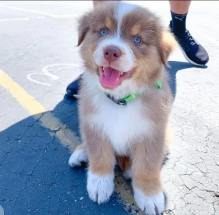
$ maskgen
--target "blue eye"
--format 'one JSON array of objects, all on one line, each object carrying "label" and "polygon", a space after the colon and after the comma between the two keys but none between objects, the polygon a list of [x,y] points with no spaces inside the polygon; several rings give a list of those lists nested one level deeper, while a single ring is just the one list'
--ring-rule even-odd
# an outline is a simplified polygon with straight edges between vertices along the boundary
[{"label": "blue eye", "polygon": [[135,37],[133,40],[134,43],[141,43],[141,38],[139,37]]},{"label": "blue eye", "polygon": [[104,36],[105,35],[107,34],[107,30],[103,29],[100,31],[100,35]]}]

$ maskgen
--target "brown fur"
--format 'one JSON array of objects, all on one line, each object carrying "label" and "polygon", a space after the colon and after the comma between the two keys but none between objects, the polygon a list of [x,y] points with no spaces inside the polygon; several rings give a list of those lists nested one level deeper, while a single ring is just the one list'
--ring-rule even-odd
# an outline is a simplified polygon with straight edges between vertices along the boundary
[{"label": "brown fur", "polygon": [[106,137],[100,135],[101,131],[99,131],[99,129],[92,128],[87,124],[85,124],[82,128],[85,135],[84,140],[86,145],[86,149],[88,154],[90,170],[95,174],[102,175],[110,174],[113,170],[115,162],[115,154],[109,141]]},{"label": "brown fur", "polygon": [[167,62],[168,59],[170,54],[178,44],[177,43],[172,34],[173,33],[170,33],[169,29],[163,29],[161,40],[161,59],[164,65],[169,66]]},{"label": "brown fur", "polygon": [[135,36],[139,34],[141,30],[141,25],[139,24],[134,25],[131,29],[131,35]]},{"label": "brown fur", "polygon": [[133,141],[134,143],[131,153],[132,170],[133,180],[136,188],[143,190],[145,194],[149,196],[154,195],[161,192],[162,188],[159,175],[161,166],[165,155],[168,150],[167,142],[166,141],[169,137],[169,130],[165,130],[168,120],[168,118],[171,108],[172,101],[167,81],[168,80],[166,75],[160,77],[161,82],[162,80],[163,85],[162,90],[158,90],[154,89],[154,92],[150,94],[144,95],[142,99],[142,106],[146,108],[142,113],[142,117],[148,120],[152,123],[153,127],[150,133],[147,137],[137,138]]},{"label": "brown fur", "polygon": [[[133,179],[135,187],[143,191],[146,195],[151,196],[156,194],[162,191],[161,183],[159,178],[161,163],[162,165],[163,145],[163,141],[162,137],[157,137],[153,139],[155,140],[147,139],[142,139],[142,140],[135,143],[131,152],[132,162],[132,171]],[[148,143],[146,144],[143,143]]]},{"label": "brown fur", "polygon": [[[167,32],[161,26],[157,17],[146,9],[138,8],[131,13],[125,16],[124,16],[121,28],[121,38],[127,42],[135,54],[136,60],[133,71],[130,77],[135,79],[141,85],[146,83],[150,85],[154,84],[155,80],[160,74],[161,64],[156,64],[154,59],[158,59],[157,62],[161,62],[165,65],[167,65],[167,60],[171,51],[176,43],[173,44],[174,40],[170,35],[166,36]],[[109,34],[104,39],[111,36],[116,32],[117,22],[113,16],[117,4],[116,2],[112,3],[106,2],[103,6],[97,8],[93,11],[83,16],[79,21],[79,41],[78,46],[84,41],[81,48],[81,54],[85,61],[86,68],[98,74],[98,68],[93,59],[93,53],[99,42],[103,39],[98,35],[100,30],[104,28],[108,28]],[[136,32],[136,36],[141,36],[143,43],[137,46],[136,47],[130,39],[134,36],[132,31]],[[144,65],[150,65],[146,68]],[[164,35],[162,39],[162,34]]]},{"label": "brown fur", "polygon": [[[91,13],[91,12],[83,16],[79,21],[79,29],[78,27],[79,35],[79,41],[78,45],[79,45],[84,41],[81,47],[81,54],[85,60],[85,64],[86,68],[95,73],[99,74],[97,65],[94,63],[93,58],[93,53],[95,50],[98,44],[102,39],[100,36],[100,30],[106,28],[105,23],[106,22],[110,22],[110,25],[108,31],[109,33],[107,37],[112,36],[116,31],[116,29],[117,21],[113,18],[114,4],[110,4],[108,8],[106,7],[98,7],[95,9],[95,13]],[[106,2],[106,6],[108,5]],[[110,16],[108,15],[113,14]],[[107,19],[105,18],[108,17]]]},{"label": "brown fur", "polygon": [[[132,145],[129,156],[118,157],[119,164],[123,170],[128,170],[131,166],[135,187],[142,190],[148,196],[154,195],[162,191],[160,179],[160,170],[163,159],[168,147],[165,145],[169,135],[168,122],[172,102],[170,90],[168,84],[168,77],[164,71],[163,66],[167,64],[167,60],[176,43],[171,34],[164,30],[161,26],[158,18],[146,9],[138,8],[130,14],[124,16],[121,28],[121,37],[131,48],[135,56],[135,60],[133,69],[129,78],[140,86],[148,86],[150,93],[141,96],[143,110],[141,114],[144,119],[149,121],[152,125],[152,129],[147,135],[132,140]],[[81,128],[87,151],[91,170],[95,174],[104,175],[112,173],[115,161],[115,154],[108,138],[101,132],[100,128],[91,127],[85,119],[96,111],[91,102],[91,98],[88,95],[84,84],[81,90],[81,97],[79,106],[80,114]],[[113,16],[117,3],[107,3],[102,7],[98,7],[93,11],[82,17],[79,22],[79,40],[78,45],[82,44],[81,49],[81,54],[85,62],[85,67],[91,72],[99,75],[98,68],[93,59],[93,53],[99,43],[103,39],[98,36],[99,31],[104,28],[107,28],[109,33],[104,39],[112,35],[116,32],[117,22]],[[153,86],[157,78],[163,83],[163,87],[158,90]],[[132,40],[133,36],[140,36],[142,40],[141,44],[134,44]]]},{"label": "brown fur", "polygon": [[112,29],[113,27],[113,20],[109,17],[111,16],[107,16],[105,19],[105,25],[107,29]]},{"label": "brown fur", "polygon": [[80,107],[79,112],[80,110],[80,115],[88,117],[88,116],[94,114],[92,113],[96,113],[96,112],[95,108],[91,105],[83,105],[87,103],[87,104],[91,104],[91,102],[92,98],[86,93],[87,86],[88,87],[85,82],[82,81],[80,89],[80,94],[84,95],[83,96],[79,101],[79,105]]},{"label": "brown fur", "polygon": [[131,168],[131,164],[130,159],[128,156],[118,156],[118,162],[120,167],[122,171],[126,171],[130,169]]},{"label": "brown fur", "polygon": [[[138,82],[139,86],[147,84],[151,86],[160,75],[160,70],[161,66],[160,61],[163,65],[167,65],[167,60],[169,56],[176,44],[174,39],[167,30],[162,28],[159,22],[159,18],[147,10],[142,8],[137,8],[131,13],[125,16],[123,23],[121,27],[122,36],[127,42],[132,49],[135,54],[136,60],[134,68],[132,73],[130,77],[135,79],[136,82]],[[143,42],[139,45],[135,46],[129,38],[135,36],[139,36]],[[149,65],[146,68],[145,65]]]}]

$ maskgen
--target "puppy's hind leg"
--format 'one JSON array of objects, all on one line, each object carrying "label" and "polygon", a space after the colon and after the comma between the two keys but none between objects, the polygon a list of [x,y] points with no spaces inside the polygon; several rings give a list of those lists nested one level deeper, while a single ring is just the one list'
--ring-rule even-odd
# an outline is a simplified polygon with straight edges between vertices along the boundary
[{"label": "puppy's hind leg", "polygon": [[88,159],[86,151],[85,144],[82,144],[78,146],[77,147],[70,157],[69,161],[69,165],[73,167],[77,166],[81,166],[81,163],[84,162],[88,162]]}]

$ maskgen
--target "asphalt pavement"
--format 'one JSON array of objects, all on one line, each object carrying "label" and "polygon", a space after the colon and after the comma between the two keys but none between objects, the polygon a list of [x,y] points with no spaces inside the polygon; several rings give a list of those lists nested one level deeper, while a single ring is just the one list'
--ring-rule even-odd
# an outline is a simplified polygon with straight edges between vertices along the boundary
[{"label": "asphalt pavement", "polygon": [[[78,53],[76,25],[78,16],[92,7],[92,2],[80,1],[51,1],[45,2],[0,1],[0,8],[0,214],[11,215],[43,214],[62,215],[60,214],[83,215],[142,214],[134,204],[130,183],[124,180],[119,169],[116,169],[115,191],[109,202],[103,205],[98,205],[89,199],[86,189],[86,166],[79,168],[73,169],[68,166],[68,160],[71,152],[80,142],[78,123],[77,102],[64,97],[66,86],[82,72],[81,61]],[[171,55],[169,62],[170,68],[166,68],[170,75],[170,84],[174,98],[172,115],[173,141],[168,162],[162,170],[162,179],[168,198],[167,215],[219,215],[219,63],[218,59],[219,51],[219,2],[193,1],[187,19],[187,26],[191,33],[209,52],[210,60],[207,66],[200,68],[189,64],[178,49]],[[170,19],[169,3],[165,1],[142,1],[136,3],[149,8],[160,16],[164,25],[168,26]]]}]

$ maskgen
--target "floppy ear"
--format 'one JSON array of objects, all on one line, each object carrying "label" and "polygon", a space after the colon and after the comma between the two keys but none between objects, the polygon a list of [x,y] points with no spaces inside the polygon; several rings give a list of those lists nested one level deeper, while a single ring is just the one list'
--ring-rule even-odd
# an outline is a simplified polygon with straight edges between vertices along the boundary
[{"label": "floppy ear", "polygon": [[79,19],[78,24],[78,45],[76,46],[80,46],[84,39],[86,35],[89,30],[89,14],[86,14],[84,15]]},{"label": "floppy ear", "polygon": [[160,52],[161,58],[162,63],[166,66],[170,66],[168,64],[168,59],[170,54],[174,49],[177,45],[177,43],[173,35],[168,29],[164,29],[162,32],[161,45],[160,49],[161,48]]}]

